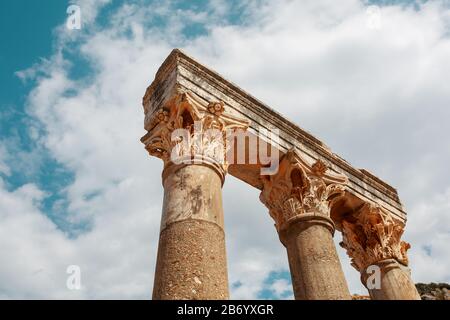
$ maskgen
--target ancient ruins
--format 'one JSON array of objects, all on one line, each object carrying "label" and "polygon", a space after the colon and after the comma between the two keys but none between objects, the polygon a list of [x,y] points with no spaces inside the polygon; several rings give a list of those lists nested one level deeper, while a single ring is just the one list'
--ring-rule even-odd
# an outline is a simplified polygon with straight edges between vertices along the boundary
[{"label": "ancient ruins", "polygon": [[352,264],[361,274],[361,281],[367,288],[372,299],[421,299],[411,279],[406,252],[410,245],[401,240],[406,220],[406,215],[395,189],[363,169],[356,169],[330,150],[326,145],[244,91],[175,48],[162,64],[143,98],[146,134],[141,140],[149,154],[165,161],[162,176],[164,195],[153,299],[227,299],[229,295],[221,190],[227,173],[260,190],[260,199],[267,208],[267,218],[272,217],[281,242],[286,247],[295,299],[351,299],[333,239],[336,230],[342,233],[342,245],[352,260]]}]

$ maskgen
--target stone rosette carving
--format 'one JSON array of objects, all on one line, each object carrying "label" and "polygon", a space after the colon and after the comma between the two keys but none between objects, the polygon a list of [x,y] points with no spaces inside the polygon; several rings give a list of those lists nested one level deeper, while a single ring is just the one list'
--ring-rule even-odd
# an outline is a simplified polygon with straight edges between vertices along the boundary
[{"label": "stone rosette carving", "polygon": [[410,247],[409,243],[400,240],[404,230],[404,223],[393,218],[391,214],[378,205],[365,203],[360,210],[349,218],[342,221],[342,232],[343,240],[340,244],[347,252],[352,262],[353,267],[362,272],[369,266],[386,259],[393,259],[406,266],[408,265],[407,251]]},{"label": "stone rosette carving", "polygon": [[295,150],[289,150],[281,160],[279,166],[278,171],[275,175],[262,177],[264,186],[259,198],[269,210],[271,217],[274,219],[277,230],[280,231],[289,220],[295,217],[306,214],[317,215],[329,218],[332,203],[345,194],[348,179],[342,175],[331,173],[325,163],[320,160],[311,165],[304,160]]},{"label": "stone rosette carving", "polygon": [[162,158],[166,167],[169,163],[186,164],[209,162],[220,167],[223,172],[227,171],[228,165],[226,155],[229,147],[228,138],[237,130],[246,130],[250,124],[248,120],[226,113],[225,106],[222,101],[205,102],[192,92],[178,93],[166,103],[164,107],[157,110],[150,114],[146,114],[145,125],[149,132],[141,139],[150,155]]}]

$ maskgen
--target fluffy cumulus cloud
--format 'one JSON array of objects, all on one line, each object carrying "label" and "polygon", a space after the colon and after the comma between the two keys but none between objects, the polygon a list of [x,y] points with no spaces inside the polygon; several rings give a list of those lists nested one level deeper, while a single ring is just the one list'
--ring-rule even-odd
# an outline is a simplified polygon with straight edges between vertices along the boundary
[{"label": "fluffy cumulus cloud", "polygon": [[[0,298],[151,298],[162,198],[161,161],[148,157],[138,139],[144,134],[141,98],[158,67],[173,47],[178,47],[222,74],[323,140],[336,152],[358,167],[366,168],[398,188],[409,215],[405,239],[413,244],[410,256],[414,279],[418,281],[450,281],[449,221],[450,197],[450,150],[447,140],[450,130],[446,123],[450,116],[450,89],[447,78],[450,73],[450,12],[446,1],[434,1],[413,5],[393,5],[368,8],[368,4],[356,0],[330,1],[255,1],[231,5],[225,1],[211,1],[201,6],[184,8],[172,2],[126,1],[119,6],[103,1],[78,1],[85,19],[83,29],[70,31],[61,26],[56,28],[54,55],[17,75],[36,84],[27,99],[28,133],[35,146],[74,177],[57,192],[63,196],[49,207],[44,205],[51,192],[30,182],[14,190],[6,181],[16,164],[7,143],[0,148],[0,244],[0,285]],[[277,298],[292,298],[286,277],[268,280],[275,273],[288,271],[287,259],[266,209],[259,203],[258,191],[229,176],[224,187],[224,201],[231,298],[262,298],[261,292],[270,291]],[[351,268],[344,252],[338,249],[352,293],[363,293],[357,272]],[[82,290],[67,290],[67,270],[68,265],[79,265],[82,272]],[[61,226],[49,212],[58,212],[66,223]],[[75,235],[70,229],[74,224],[82,227]]]}]

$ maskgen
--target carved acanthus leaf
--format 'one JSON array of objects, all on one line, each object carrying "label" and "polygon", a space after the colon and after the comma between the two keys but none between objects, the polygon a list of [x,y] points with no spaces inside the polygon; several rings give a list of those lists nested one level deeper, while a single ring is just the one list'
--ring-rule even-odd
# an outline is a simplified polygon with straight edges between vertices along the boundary
[{"label": "carved acanthus leaf", "polygon": [[281,160],[276,174],[271,176],[263,177],[264,188],[260,196],[261,201],[268,207],[270,214],[275,221],[276,228],[280,230],[288,220],[299,215],[306,214],[311,214],[329,217],[331,207],[334,201],[345,194],[347,178],[341,175],[327,173],[328,169],[324,163],[320,160],[311,165],[301,158],[296,151],[290,150]]},{"label": "carved acanthus leaf", "polygon": [[403,233],[404,227],[403,223],[393,218],[391,214],[386,211],[379,206],[367,203],[352,217],[342,221],[342,230],[343,240],[340,244],[347,252],[352,261],[352,265],[361,272],[371,265],[379,261],[387,259],[394,259],[404,265],[408,265],[407,251],[410,247],[409,243],[400,240]]},{"label": "carved acanthus leaf", "polygon": [[226,172],[227,166],[225,155],[228,147],[226,134],[239,129],[246,130],[250,121],[225,113],[225,105],[222,101],[206,103],[191,92],[178,94],[168,101],[164,107],[150,114],[146,114],[146,126],[150,130],[141,140],[150,154],[162,159],[166,165],[171,162],[178,161],[185,163],[196,162],[206,159],[220,165]]}]

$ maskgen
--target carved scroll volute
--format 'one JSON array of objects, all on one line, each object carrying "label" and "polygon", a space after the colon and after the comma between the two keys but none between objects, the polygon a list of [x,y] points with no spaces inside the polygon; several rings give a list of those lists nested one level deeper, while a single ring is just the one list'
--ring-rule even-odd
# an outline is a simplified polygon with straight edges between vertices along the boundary
[{"label": "carved scroll volute", "polygon": [[341,175],[329,173],[326,164],[318,159],[312,166],[301,158],[295,150],[289,150],[281,160],[278,168],[278,172],[274,175],[262,177],[264,186],[259,198],[267,207],[278,231],[282,229],[286,222],[297,216],[307,214],[330,217],[330,210],[334,201],[343,196],[346,190],[347,178]]},{"label": "carved scroll volute", "polygon": [[408,265],[407,251],[410,247],[409,243],[400,240],[404,230],[404,223],[393,218],[391,214],[378,205],[367,203],[349,219],[342,220],[342,230],[343,240],[340,245],[346,249],[347,253],[352,261],[352,266],[360,272],[364,271],[369,266],[383,260],[390,259],[394,259],[406,266]]},{"label": "carved scroll volute", "polygon": [[191,92],[176,95],[165,104],[164,108],[157,110],[152,115],[146,115],[145,126],[149,132],[141,139],[150,155],[162,158],[166,167],[174,158],[181,159],[186,163],[194,159],[200,162],[204,159],[219,165],[225,173],[227,166],[225,155],[228,147],[226,134],[239,129],[245,131],[249,126],[249,121],[226,113],[224,102],[219,101],[207,103]]}]

